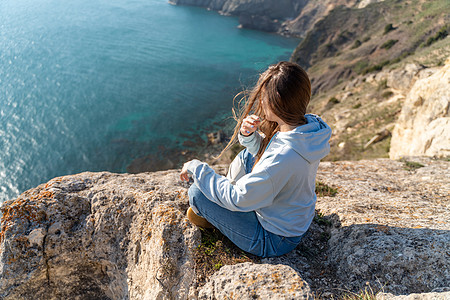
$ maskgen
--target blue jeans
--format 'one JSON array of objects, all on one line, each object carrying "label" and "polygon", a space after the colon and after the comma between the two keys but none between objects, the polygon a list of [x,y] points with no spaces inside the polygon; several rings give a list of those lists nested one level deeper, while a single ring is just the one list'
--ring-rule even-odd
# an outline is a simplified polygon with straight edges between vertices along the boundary
[{"label": "blue jeans", "polygon": [[[211,201],[203,194],[195,183],[190,188],[188,192],[190,205],[196,214],[205,218],[236,245],[241,249],[252,254],[263,257],[269,257],[280,256],[293,250],[299,243],[302,237],[286,237],[275,234],[264,229],[258,220],[255,212],[241,212],[231,211],[220,206]],[[251,172],[252,167],[254,163],[254,157],[245,149],[238,154],[235,159],[242,159],[247,173]]]}]

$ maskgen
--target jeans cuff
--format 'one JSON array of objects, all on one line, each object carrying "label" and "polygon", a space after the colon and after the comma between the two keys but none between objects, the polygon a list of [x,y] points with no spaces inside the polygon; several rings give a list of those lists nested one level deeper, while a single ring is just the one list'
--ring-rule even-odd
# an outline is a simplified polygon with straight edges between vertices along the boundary
[{"label": "jeans cuff", "polygon": [[194,205],[190,204],[190,206],[196,215],[197,214],[198,216],[202,216],[201,215],[198,210]]}]

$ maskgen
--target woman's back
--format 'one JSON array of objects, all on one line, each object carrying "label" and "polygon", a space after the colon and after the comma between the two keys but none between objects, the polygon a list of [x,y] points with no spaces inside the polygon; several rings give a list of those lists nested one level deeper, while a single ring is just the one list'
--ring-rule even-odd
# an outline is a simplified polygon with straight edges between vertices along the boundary
[{"label": "woman's back", "polygon": [[[285,236],[298,236],[304,234],[308,228],[313,218],[316,198],[315,193],[315,177],[320,159],[328,155],[330,147],[328,143],[331,133],[331,128],[318,117],[313,115],[306,115],[308,123],[288,132],[279,132],[275,135],[259,161],[251,173],[236,182],[237,185],[246,190],[245,185],[254,175],[264,170],[268,175],[268,181],[272,186],[273,194],[259,195],[261,202],[263,197],[274,198],[270,205],[256,209],[259,221],[266,230]],[[261,192],[266,190],[261,188]]]}]

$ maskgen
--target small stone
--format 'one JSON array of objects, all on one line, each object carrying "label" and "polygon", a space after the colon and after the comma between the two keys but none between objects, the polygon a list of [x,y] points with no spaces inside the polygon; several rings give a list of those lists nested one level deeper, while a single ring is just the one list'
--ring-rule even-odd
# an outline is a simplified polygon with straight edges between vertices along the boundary
[{"label": "small stone", "polygon": [[30,245],[32,246],[36,245],[40,247],[42,247],[44,238],[46,233],[45,234],[45,229],[41,228],[37,228],[30,232],[30,233],[28,236],[28,240],[30,241]]}]

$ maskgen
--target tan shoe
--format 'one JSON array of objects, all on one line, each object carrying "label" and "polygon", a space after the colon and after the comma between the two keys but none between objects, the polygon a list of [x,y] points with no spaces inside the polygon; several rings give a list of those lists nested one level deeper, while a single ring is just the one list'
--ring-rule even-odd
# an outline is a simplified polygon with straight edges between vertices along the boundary
[{"label": "tan shoe", "polygon": [[189,209],[187,211],[187,218],[195,225],[204,228],[213,228],[215,227],[204,218],[196,214],[190,206]]}]

